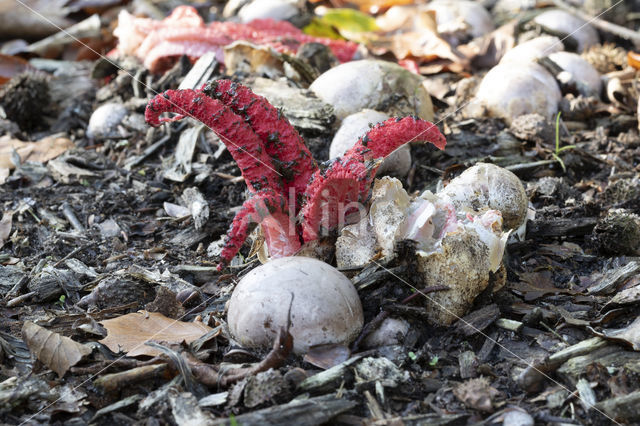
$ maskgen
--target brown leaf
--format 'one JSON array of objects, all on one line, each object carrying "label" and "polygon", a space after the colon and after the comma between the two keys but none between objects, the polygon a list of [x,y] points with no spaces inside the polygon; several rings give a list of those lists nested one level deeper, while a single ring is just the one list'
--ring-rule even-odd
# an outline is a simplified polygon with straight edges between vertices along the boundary
[{"label": "brown leaf", "polygon": [[606,338],[618,341],[621,341],[631,345],[635,351],[640,351],[640,315],[630,324],[626,327],[621,329],[605,329],[600,333],[594,331],[596,335]]},{"label": "brown leaf", "polygon": [[[386,34],[374,37],[368,37],[367,46],[374,54],[383,54],[390,51],[400,60],[410,58],[422,64],[440,61],[437,70],[449,69],[455,72],[459,72],[468,67],[469,63],[468,59],[438,35],[435,14],[431,11],[422,9],[418,6],[396,8],[377,18],[376,23]],[[424,72],[423,66],[419,71]]]},{"label": "brown leaf", "polygon": [[28,62],[21,58],[17,56],[12,56],[8,55],[0,54],[0,85],[6,83],[9,79],[18,74],[28,69],[32,69]]},{"label": "brown leaf", "polygon": [[155,356],[161,354],[159,350],[145,345],[145,341],[158,341],[178,344],[182,342],[190,343],[213,329],[202,323],[178,321],[167,317],[159,313],[142,311],[125,315],[113,319],[101,321],[101,323],[108,331],[107,337],[100,342],[116,353],[121,351],[126,353],[130,356],[137,356],[142,355]]},{"label": "brown leaf", "polygon": [[92,349],[69,338],[50,331],[30,321],[26,321],[23,326],[22,331],[23,338],[30,350],[41,362],[54,371],[61,377],[73,366],[77,364],[81,359],[91,353]]},{"label": "brown leaf", "polygon": [[466,45],[458,46],[459,51],[469,58],[476,68],[490,68],[496,65],[505,53],[515,45],[515,29],[518,22],[512,21],[484,36],[475,39]]},{"label": "brown leaf", "polygon": [[26,142],[6,136],[0,137],[0,168],[5,168],[12,169],[16,166],[11,161],[12,150],[16,150],[22,162],[26,161],[30,161],[43,163],[55,158],[75,146],[69,138],[54,135],[46,137],[36,142]]},{"label": "brown leaf", "polygon": [[347,346],[336,344],[328,344],[310,347],[303,360],[315,366],[323,369],[327,369],[339,364],[349,359],[351,355],[351,352]]},{"label": "brown leaf", "polygon": [[509,284],[510,287],[517,292],[524,295],[525,302],[535,300],[549,293],[554,294],[562,293],[565,294],[574,294],[572,290],[558,288],[553,285],[552,275],[550,271],[543,271],[539,272],[523,273],[519,275],[521,281]]}]

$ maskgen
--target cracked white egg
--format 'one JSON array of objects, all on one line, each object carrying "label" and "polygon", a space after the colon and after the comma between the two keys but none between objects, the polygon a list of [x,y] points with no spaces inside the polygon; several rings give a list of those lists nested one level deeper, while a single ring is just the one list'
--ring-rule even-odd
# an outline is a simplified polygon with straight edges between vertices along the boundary
[{"label": "cracked white egg", "polygon": [[515,229],[521,226],[526,220],[528,200],[523,184],[515,174],[508,170],[493,164],[485,163],[478,163],[463,172],[455,178],[442,190],[438,194],[452,204],[458,213],[470,212],[476,214],[482,214],[488,210],[496,210],[501,213],[505,228],[510,229]]}]

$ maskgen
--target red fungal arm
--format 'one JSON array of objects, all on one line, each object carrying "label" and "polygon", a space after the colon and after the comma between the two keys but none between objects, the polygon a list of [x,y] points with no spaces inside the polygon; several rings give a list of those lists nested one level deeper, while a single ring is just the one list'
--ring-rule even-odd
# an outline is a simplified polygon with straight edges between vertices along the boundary
[{"label": "red fungal arm", "polygon": [[377,161],[387,156],[403,144],[414,141],[425,141],[430,142],[440,149],[444,149],[446,140],[434,124],[414,117],[392,118],[376,125],[370,130],[341,158],[329,164],[326,170],[316,172],[306,192],[309,196],[301,212],[303,232],[303,240],[307,242],[316,239],[320,231],[328,231],[346,223],[345,218],[355,207],[350,209],[348,204],[354,202],[365,203],[369,197],[371,185],[381,161]]},{"label": "red fungal arm", "polygon": [[[163,122],[178,119],[189,116],[201,121],[219,135],[239,167],[249,189],[253,194],[265,188],[282,192],[282,182],[268,154],[263,148],[262,141],[243,119],[220,102],[210,98],[199,91],[190,90],[169,90],[154,97],[148,104],[145,111],[145,120],[152,126],[158,126]],[[165,112],[170,112],[180,114],[176,119],[161,119],[160,115]]]},{"label": "red fungal arm", "polygon": [[318,239],[320,233],[326,233],[337,228],[341,225],[345,225],[345,217],[358,208],[359,195],[362,190],[362,184],[357,177],[367,174],[367,166],[363,163],[355,161],[345,161],[338,159],[333,162],[326,171],[319,170],[314,175],[307,189],[308,198],[300,213],[302,228],[302,235],[304,243]]},{"label": "red fungal arm", "polygon": [[[289,188],[293,187],[297,198],[304,193],[310,178],[317,169],[317,165],[304,141],[296,130],[282,114],[263,97],[255,94],[247,87],[228,80],[216,80],[204,86],[202,90],[206,95],[219,100],[239,115],[243,116],[254,131],[262,140],[268,155],[273,159],[274,165],[282,177],[285,194],[289,194]],[[296,212],[301,204],[301,199],[296,199]]]},{"label": "red fungal arm", "polygon": [[396,149],[409,142],[428,142],[433,144],[438,148],[442,150],[446,144],[446,138],[441,134],[436,125],[427,121],[414,117],[405,117],[403,118],[391,118],[374,126],[362,137],[357,142],[353,147],[344,154],[344,157],[361,159],[361,161],[369,160],[377,158],[384,158]]},{"label": "red fungal arm", "polygon": [[[435,124],[415,117],[406,117],[402,118],[392,118],[377,124],[358,140],[354,146],[344,154],[343,159],[349,161],[365,162],[386,157],[399,147],[410,142],[428,142],[443,150],[446,144],[446,140]],[[367,169],[367,173],[358,177],[361,185],[360,202],[368,200],[371,186],[377,170],[381,163],[377,162]]]},{"label": "red fungal arm", "polygon": [[222,270],[238,252],[251,230],[251,224],[262,224],[266,242],[272,257],[279,257],[291,255],[300,249],[300,243],[295,226],[288,214],[287,201],[282,195],[270,190],[266,190],[255,194],[243,204],[242,208],[236,215],[228,232],[221,254],[221,259],[217,269]]}]

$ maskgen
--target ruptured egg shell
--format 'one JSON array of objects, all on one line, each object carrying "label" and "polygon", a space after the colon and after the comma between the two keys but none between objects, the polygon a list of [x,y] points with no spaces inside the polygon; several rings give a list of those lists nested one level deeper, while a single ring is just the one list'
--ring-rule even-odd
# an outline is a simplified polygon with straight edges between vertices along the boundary
[{"label": "ruptured egg shell", "polygon": [[597,32],[592,25],[568,12],[556,9],[544,12],[534,18],[535,23],[553,32],[569,36],[577,42],[577,51],[581,52],[593,45],[598,44],[600,40]]},{"label": "ruptured egg shell", "polygon": [[532,62],[511,62],[505,63],[501,62],[487,73],[480,84],[473,100],[467,108],[467,114],[473,117],[483,117],[489,115],[503,119],[507,124],[511,124],[512,120],[521,115],[538,113],[550,120],[556,114],[562,95],[557,83],[553,76],[542,66]]},{"label": "ruptured egg shell", "polygon": [[286,326],[289,307],[293,295],[290,332],[294,340],[294,353],[303,354],[312,346],[324,344],[350,344],[361,331],[363,324],[363,314],[360,300],[352,282],[335,268],[317,259],[302,257],[286,257],[276,259],[255,268],[241,279],[233,292],[228,309],[228,323],[230,332],[237,341],[246,347],[260,347],[267,348],[271,346],[279,328]]},{"label": "ruptured egg shell", "polygon": [[565,71],[569,72],[575,80],[583,81],[594,93],[599,94],[601,90],[602,84],[598,71],[587,61],[579,55],[574,53],[561,51],[550,54],[548,58],[559,66]]},{"label": "ruptured egg shell", "polygon": [[341,120],[350,115],[367,108],[384,112],[392,116],[400,116],[415,115],[425,120],[433,121],[433,108],[429,93],[422,84],[423,78],[405,69],[398,65],[387,61],[366,59],[344,63],[325,72],[314,81],[309,88],[323,101],[333,106],[336,117]]},{"label": "ruptured egg shell", "polygon": [[504,229],[516,229],[525,221],[528,205],[528,199],[523,185],[519,178],[510,171],[495,165],[486,163],[477,163],[452,180],[438,195],[449,200],[453,205],[458,213],[468,211],[482,212],[486,210],[496,210],[501,211]]},{"label": "ruptured egg shell", "polygon": [[464,228],[459,231],[448,234],[441,240],[441,249],[430,253],[417,251],[417,268],[419,273],[429,281],[430,285],[443,285],[449,287],[449,290],[430,293],[426,299],[426,311],[428,320],[436,325],[449,325],[467,313],[474,300],[489,285],[489,249],[474,230],[468,228]]},{"label": "ruptured egg shell", "polygon": [[494,26],[491,16],[485,8],[477,2],[465,0],[435,0],[426,5],[426,10],[433,10],[436,14],[436,20],[438,33],[446,38],[455,37],[459,41],[463,41],[464,37],[459,37],[460,34],[466,34],[473,38],[482,36],[494,30]]},{"label": "ruptured egg shell", "polygon": [[[387,114],[368,109],[363,110],[345,117],[334,137],[331,143],[329,153],[331,160],[340,157],[349,149],[369,130],[371,126],[390,118]],[[376,173],[379,175],[387,174],[399,176],[404,176],[409,172],[411,165],[411,154],[409,145],[405,144],[386,157]]]}]

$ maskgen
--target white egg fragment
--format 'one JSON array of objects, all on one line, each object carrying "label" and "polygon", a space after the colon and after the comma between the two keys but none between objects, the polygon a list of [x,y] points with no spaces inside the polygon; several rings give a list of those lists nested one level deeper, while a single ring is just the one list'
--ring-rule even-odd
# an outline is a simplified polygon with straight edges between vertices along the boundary
[{"label": "white egg fragment", "polygon": [[579,81],[586,85],[592,93],[598,96],[602,87],[602,83],[599,72],[587,61],[579,55],[574,53],[561,51],[548,55],[549,59],[555,63],[571,75],[574,80]]},{"label": "white egg fragment", "polygon": [[522,64],[528,62],[532,62],[538,59],[563,50],[564,46],[558,37],[544,35],[519,44],[505,53],[500,62],[501,64],[509,62]]},{"label": "white egg fragment", "polygon": [[243,277],[234,290],[228,308],[228,323],[230,332],[237,341],[246,347],[271,347],[278,328],[286,326],[289,308],[292,298],[290,331],[294,340],[294,353],[303,354],[312,346],[323,344],[348,344],[356,338],[363,326],[363,315],[361,303],[352,282],[335,268],[317,259],[302,257],[285,257],[276,259],[257,267]]},{"label": "white egg fragment", "polygon": [[[478,295],[489,285],[490,274],[499,270],[509,232],[502,232],[502,216],[498,210],[488,210],[480,215],[469,213],[456,212],[452,203],[445,197],[426,191],[414,200],[410,198],[397,179],[384,177],[375,181],[369,216],[343,230],[336,247],[336,256],[339,267],[360,266],[368,262],[362,262],[365,253],[370,253],[369,262],[379,250],[384,256],[383,262],[390,260],[395,256],[394,249],[397,242],[408,239],[416,242],[418,270],[423,278],[419,281],[433,285],[445,285],[451,289],[427,297],[428,317],[431,322],[441,325],[451,324],[458,316],[464,315]],[[356,259],[350,254],[357,250],[361,255]],[[353,238],[353,228],[358,230],[358,238]],[[376,242],[372,250],[372,238]]]},{"label": "white egg fragment", "polygon": [[384,112],[392,116],[401,116],[414,115],[429,121],[433,121],[433,108],[429,94],[422,84],[423,78],[391,62],[367,59],[363,60],[347,62],[331,69],[319,76],[309,87],[321,100],[333,106],[336,117],[341,120],[366,108]]},{"label": "white egg fragment", "polygon": [[[369,130],[371,126],[390,118],[387,114],[365,108],[364,110],[348,116],[343,120],[331,143],[329,153],[331,159],[337,158],[341,156],[356,143],[358,139],[362,136]],[[411,153],[409,145],[405,144],[386,157],[376,173],[380,175],[388,174],[398,176],[405,176],[409,171],[411,167]]]},{"label": "white egg fragment", "polygon": [[542,13],[534,18],[535,23],[553,32],[569,36],[577,42],[577,51],[581,52],[589,47],[599,43],[600,41],[597,31],[592,25],[568,12],[561,10],[555,9]]},{"label": "white egg fragment", "polygon": [[474,98],[467,108],[466,113],[470,116],[479,118],[488,115],[501,118],[508,124],[515,118],[521,115],[538,113],[551,120],[558,110],[558,104],[562,98],[561,92],[555,79],[544,67],[533,62],[513,62],[509,61],[505,63],[501,62],[487,73],[481,82]]},{"label": "white egg fragment", "polygon": [[448,39],[452,39],[457,42],[463,41],[470,36],[472,38],[483,36],[494,30],[494,26],[491,16],[485,8],[477,2],[465,0],[436,0],[426,4],[425,9],[434,11],[436,15],[437,30],[440,35]]},{"label": "white egg fragment", "polygon": [[102,105],[95,110],[91,116],[88,125],[86,133],[89,138],[94,139],[101,139],[121,136],[121,132],[118,128],[128,114],[128,109],[120,103],[108,103]]},{"label": "white egg fragment", "polygon": [[496,210],[502,213],[505,229],[516,229],[525,222],[528,205],[528,199],[523,184],[517,176],[508,170],[492,164],[484,163],[477,163],[452,180],[438,195],[452,203],[458,213],[471,212],[475,214],[481,214],[488,210]]}]

